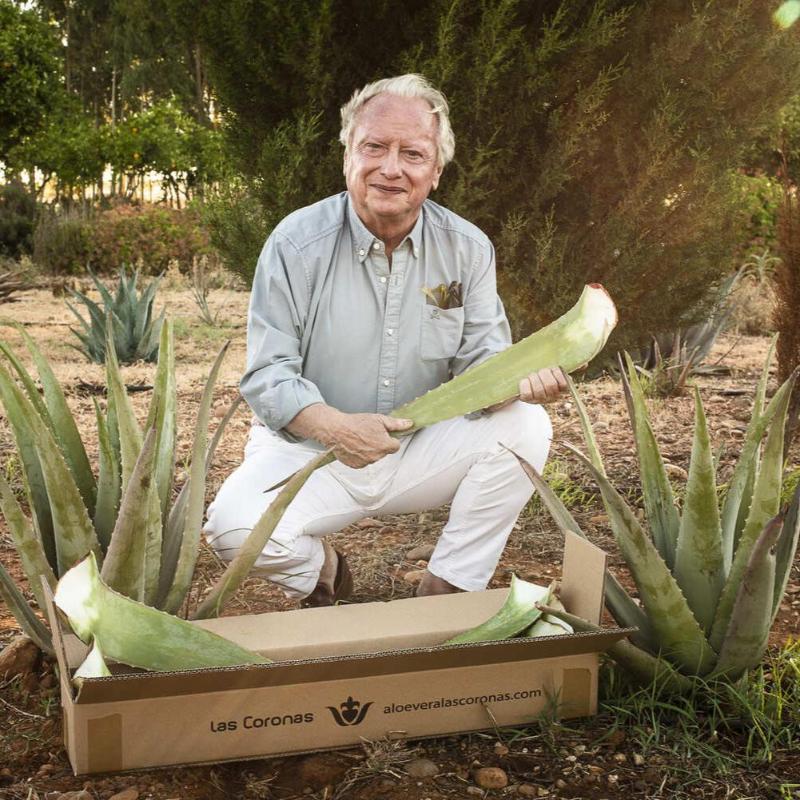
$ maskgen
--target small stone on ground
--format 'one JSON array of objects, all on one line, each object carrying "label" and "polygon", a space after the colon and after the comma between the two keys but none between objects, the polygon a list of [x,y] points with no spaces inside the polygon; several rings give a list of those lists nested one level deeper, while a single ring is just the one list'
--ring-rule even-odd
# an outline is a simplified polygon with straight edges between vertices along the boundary
[{"label": "small stone on ground", "polygon": [[40,654],[38,646],[27,636],[20,635],[13,638],[9,644],[0,652],[0,679],[9,679],[21,675],[29,674],[35,670]]},{"label": "small stone on ground", "polygon": [[432,556],[435,546],[430,544],[424,544],[413,548],[406,553],[406,559],[411,562],[415,562],[420,560],[428,562]]},{"label": "small stone on ground", "polygon": [[438,766],[431,760],[424,758],[418,758],[411,761],[405,766],[405,770],[408,775],[415,778],[428,778],[436,776],[439,771]]},{"label": "small stone on ground", "polygon": [[485,767],[475,770],[473,776],[476,784],[483,789],[501,789],[507,787],[509,780],[505,771],[497,767]]}]

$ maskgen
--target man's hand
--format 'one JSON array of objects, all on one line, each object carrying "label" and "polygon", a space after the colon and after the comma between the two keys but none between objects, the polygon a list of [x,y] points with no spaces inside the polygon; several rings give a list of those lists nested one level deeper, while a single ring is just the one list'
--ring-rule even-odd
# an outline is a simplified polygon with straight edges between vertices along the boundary
[{"label": "man's hand", "polygon": [[331,448],[339,461],[352,468],[362,468],[399,449],[400,443],[398,439],[391,436],[391,432],[405,431],[413,427],[413,420],[400,419],[378,414],[363,413],[349,414],[322,404],[314,404],[300,411],[287,427],[290,433],[306,438],[312,438]]},{"label": "man's hand", "polygon": [[530,403],[541,404],[549,403],[558,399],[562,394],[568,390],[568,385],[566,375],[560,367],[543,369],[524,378],[519,383],[519,396],[490,406],[484,410],[488,412],[496,411],[509,405],[517,399]]}]

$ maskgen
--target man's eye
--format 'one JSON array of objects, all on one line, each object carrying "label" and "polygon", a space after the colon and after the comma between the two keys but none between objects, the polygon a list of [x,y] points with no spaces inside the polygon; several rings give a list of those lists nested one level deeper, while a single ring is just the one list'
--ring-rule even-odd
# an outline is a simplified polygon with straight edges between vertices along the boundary
[{"label": "man's eye", "polygon": [[383,145],[378,143],[366,142],[362,147],[362,151],[369,155],[375,155],[380,153],[384,150]]},{"label": "man's eye", "polygon": [[416,163],[420,163],[426,159],[423,154],[417,151],[404,151],[404,157],[409,161]]}]

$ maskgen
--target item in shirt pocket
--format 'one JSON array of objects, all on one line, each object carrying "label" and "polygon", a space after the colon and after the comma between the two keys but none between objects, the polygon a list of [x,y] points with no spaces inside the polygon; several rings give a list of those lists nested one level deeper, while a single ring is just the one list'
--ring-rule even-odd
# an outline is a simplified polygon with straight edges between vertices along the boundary
[{"label": "item in shirt pocket", "polygon": [[443,309],[459,308],[463,306],[462,289],[462,282],[452,281],[449,285],[442,283],[432,289],[426,286],[422,286],[422,291],[425,295],[427,304],[436,306]]}]

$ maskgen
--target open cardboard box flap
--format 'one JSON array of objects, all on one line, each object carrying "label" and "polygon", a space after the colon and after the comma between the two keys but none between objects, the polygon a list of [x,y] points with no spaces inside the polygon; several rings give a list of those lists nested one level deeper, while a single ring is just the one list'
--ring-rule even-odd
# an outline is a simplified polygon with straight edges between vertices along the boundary
[{"label": "open cardboard box flap", "polygon": [[[481,709],[465,708],[419,714],[417,705],[383,705],[386,722],[371,712],[370,721],[354,731],[341,718],[331,731],[322,726],[341,700],[364,694],[376,698],[417,697],[417,688],[446,695],[449,691],[476,692],[479,698],[499,687],[539,685],[537,705],[503,699],[501,711],[491,712],[491,724],[514,724],[532,719],[544,710],[542,693],[559,695],[563,717],[595,713],[597,655],[629,632],[619,628],[560,636],[462,645],[441,645],[451,637],[487,620],[504,604],[507,589],[479,592],[215,619],[195,623],[273,659],[272,664],[171,672],[124,671],[105,678],[84,679],[77,690],[70,679],[89,648],[64,628],[49,596],[48,609],[60,671],[67,746],[75,773],[252,757],[341,746],[367,736],[384,736],[390,716],[403,735],[424,736],[486,727],[489,719]],[[566,535],[561,597],[568,611],[598,624],[602,613],[605,553],[575,534]],[[280,745],[244,736],[250,716],[244,710],[269,704],[285,709],[302,702],[323,703],[301,717],[312,719],[304,733],[284,727]],[[199,710],[210,719],[193,730],[194,740],[171,745],[172,753],[123,734],[126,726],[151,725],[170,740]],[[115,746],[112,757],[106,744],[113,718]],[[238,731],[225,728],[238,717]],[[229,723],[214,722],[214,718],[228,716]]]}]

